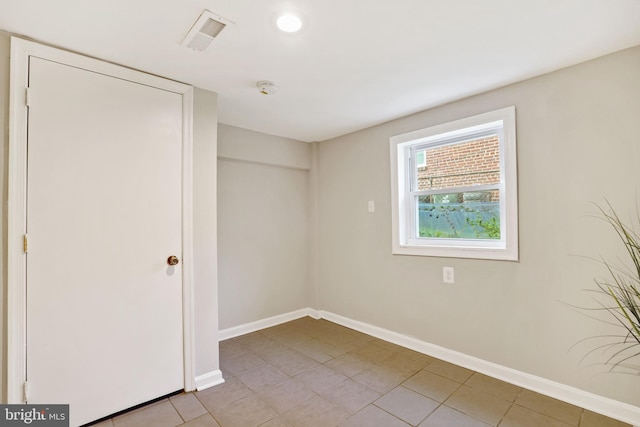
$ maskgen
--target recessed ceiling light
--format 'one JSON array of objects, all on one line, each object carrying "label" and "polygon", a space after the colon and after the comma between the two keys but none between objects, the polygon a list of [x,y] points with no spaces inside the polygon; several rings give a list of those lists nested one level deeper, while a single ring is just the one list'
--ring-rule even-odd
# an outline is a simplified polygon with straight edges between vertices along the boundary
[{"label": "recessed ceiling light", "polygon": [[302,27],[302,22],[301,18],[291,13],[287,13],[282,15],[277,19],[276,23],[278,27],[281,31],[291,33],[299,31]]}]

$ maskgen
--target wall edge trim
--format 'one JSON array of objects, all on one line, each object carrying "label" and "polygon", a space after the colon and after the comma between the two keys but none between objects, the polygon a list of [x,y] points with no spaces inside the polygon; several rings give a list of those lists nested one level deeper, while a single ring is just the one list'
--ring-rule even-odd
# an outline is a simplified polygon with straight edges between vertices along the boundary
[{"label": "wall edge trim", "polygon": [[[317,312],[309,308],[304,308],[295,311],[278,315],[263,319],[229,328],[223,329],[219,331],[219,341],[230,339],[235,337],[264,329],[284,323],[304,317],[309,316],[318,319]],[[312,310],[317,316],[311,314]]]},{"label": "wall edge trim", "polygon": [[275,162],[267,161],[262,161],[242,158],[230,155],[221,155],[219,154],[216,159],[230,162],[250,164],[272,167],[292,170],[301,171],[309,171],[310,167]]},{"label": "wall edge trim", "polygon": [[216,370],[195,377],[196,390],[199,391],[221,384],[225,382],[221,370]]}]

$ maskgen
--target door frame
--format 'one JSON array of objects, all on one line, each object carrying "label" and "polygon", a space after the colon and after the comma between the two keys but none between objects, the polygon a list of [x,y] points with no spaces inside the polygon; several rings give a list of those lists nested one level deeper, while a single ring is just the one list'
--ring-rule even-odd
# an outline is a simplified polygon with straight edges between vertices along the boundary
[{"label": "door frame", "polygon": [[26,320],[27,316],[26,299],[26,254],[24,250],[24,237],[26,233],[27,195],[27,167],[28,85],[29,57],[34,56],[67,65],[180,94],[183,100],[182,173],[182,288],[184,387],[187,392],[195,389],[195,358],[193,294],[193,208],[192,158],[193,87],[184,84],[67,51],[18,38],[12,36],[11,41],[8,188],[7,291],[8,295],[7,336],[7,402],[11,404],[25,402],[26,358]]}]

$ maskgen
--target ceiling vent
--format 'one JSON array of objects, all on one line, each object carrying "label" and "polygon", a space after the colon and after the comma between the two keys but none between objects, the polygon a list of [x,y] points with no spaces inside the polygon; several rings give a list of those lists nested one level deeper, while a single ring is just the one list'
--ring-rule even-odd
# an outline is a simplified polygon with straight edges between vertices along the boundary
[{"label": "ceiling vent", "polygon": [[204,10],[203,12],[193,25],[183,40],[182,45],[198,51],[204,51],[219,34],[228,26],[233,25],[233,22],[222,17],[207,10]]}]

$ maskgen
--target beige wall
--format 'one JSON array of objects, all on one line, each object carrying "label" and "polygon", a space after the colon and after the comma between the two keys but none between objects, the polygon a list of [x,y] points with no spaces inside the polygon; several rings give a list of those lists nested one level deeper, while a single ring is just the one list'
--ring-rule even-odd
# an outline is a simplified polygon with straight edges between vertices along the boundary
[{"label": "beige wall", "polygon": [[[622,250],[606,225],[590,216],[596,209],[593,204],[608,199],[623,215],[634,214],[640,191],[638,169],[640,162],[640,51],[638,47],[510,86],[318,144],[318,285],[321,309],[387,329],[521,371],[639,406],[638,376],[608,374],[596,375],[607,368],[588,364],[605,361],[600,352],[581,363],[581,358],[601,341],[583,343],[571,348],[582,339],[609,333],[611,328],[566,305],[596,306],[586,288],[593,288],[593,277],[606,275],[601,266],[582,257],[606,257],[615,261]],[[519,180],[520,262],[488,261],[391,255],[389,137],[512,105],[516,105]],[[455,267],[455,285],[442,284],[442,266]],[[376,213],[367,213],[367,199],[376,201]]]},{"label": "beige wall", "polygon": [[299,141],[252,131],[224,124],[219,124],[219,133],[218,157],[229,160],[236,160],[302,170],[308,170],[311,165],[310,145]]},{"label": "beige wall", "polygon": [[225,329],[308,307],[310,303],[309,274],[309,169],[311,161],[311,146],[305,143],[220,124],[219,129],[218,174],[218,219],[220,328]]},{"label": "beige wall", "polygon": [[217,171],[216,167],[217,147],[217,94],[197,88],[194,91],[193,145],[193,245],[194,304],[195,362],[196,376],[207,374],[219,369],[218,335],[217,248]]},{"label": "beige wall", "polygon": [[[194,161],[194,280],[195,307],[194,314],[196,375],[202,375],[217,370],[219,365],[217,338],[217,287],[216,250],[216,168],[217,94],[196,89],[194,103],[194,137],[193,141]],[[3,205],[0,236],[2,243],[0,247],[0,262],[2,262],[2,299],[0,321],[0,340],[2,344],[0,355],[0,365],[2,369],[2,389],[0,393],[0,402],[6,402],[6,358],[7,354],[6,325],[7,306],[6,263],[6,237],[7,218],[6,214],[7,188],[6,181],[7,175],[9,80],[10,35],[0,30],[0,122],[2,130],[0,172],[0,190],[2,194]]]}]

